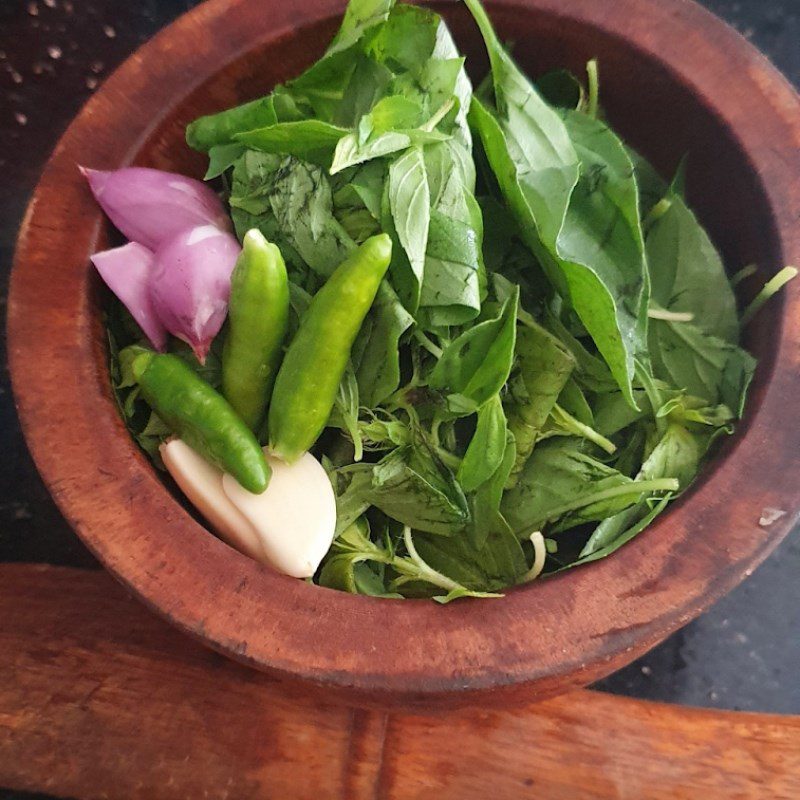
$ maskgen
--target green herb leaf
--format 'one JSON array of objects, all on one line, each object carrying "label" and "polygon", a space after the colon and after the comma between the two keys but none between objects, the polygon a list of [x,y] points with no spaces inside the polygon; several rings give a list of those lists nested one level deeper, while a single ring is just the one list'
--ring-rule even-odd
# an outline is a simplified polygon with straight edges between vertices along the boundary
[{"label": "green herb leaf", "polygon": [[339,140],[349,132],[345,129],[316,119],[309,119],[299,121],[278,123],[265,127],[239,133],[234,136],[235,141],[252,149],[264,152],[291,155],[326,166],[330,164],[333,152]]},{"label": "green herb leaf", "polygon": [[350,133],[341,138],[336,147],[330,169],[331,174],[335,174],[352,166],[407,150],[411,146],[443,141],[449,137],[435,130],[428,131],[421,129],[411,130],[390,130],[368,138],[363,143],[357,133]]},{"label": "green herb leaf", "polygon": [[480,210],[472,194],[475,181],[474,166],[468,152],[456,141],[447,142],[430,146],[425,149],[425,165],[428,177],[431,202],[430,221],[426,252],[424,277],[420,296],[418,320],[427,328],[462,324],[476,317],[480,311],[483,277],[483,269],[481,253],[483,229]]},{"label": "green herb leaf", "polygon": [[245,151],[244,145],[237,143],[212,146],[208,153],[209,159],[209,165],[203,180],[210,180],[221,175],[234,165]]},{"label": "green herb leaf", "polygon": [[469,519],[469,510],[463,491],[448,468],[421,444],[413,447],[399,448],[386,456],[373,468],[371,489],[368,493],[369,502],[391,517],[417,530],[446,535],[450,535],[462,531]]},{"label": "green herb leaf", "polygon": [[333,410],[327,426],[338,427],[346,431],[352,440],[355,448],[354,461],[359,463],[363,456],[363,449],[359,427],[359,387],[352,364],[348,364],[335,398]]},{"label": "green herb leaf", "polygon": [[507,380],[512,366],[516,336],[516,323],[518,296],[518,289],[504,304],[498,316],[478,324],[468,329],[448,345],[429,377],[429,384],[431,388],[468,398],[478,408],[499,392]]},{"label": "green herb leaf", "polygon": [[515,461],[516,451],[513,434],[507,431],[502,461],[489,480],[481,484],[470,498],[472,521],[466,531],[474,548],[480,549],[487,539],[490,533],[502,534],[510,530],[509,524],[500,512],[501,502],[505,486],[508,482],[511,470]]},{"label": "green herb leaf", "polygon": [[647,237],[647,255],[650,274],[652,300],[663,310],[690,314],[692,324],[703,333],[734,343],[738,341],[739,331],[735,297],[725,272],[721,258],[693,213],[679,196],[669,196],[669,209],[650,227]]},{"label": "green herb leaf", "polygon": [[520,325],[517,333],[516,352],[519,372],[516,391],[512,390],[512,401],[509,405],[509,426],[514,435],[516,443],[516,459],[511,473],[510,484],[514,484],[530,455],[558,399],[575,367],[575,360],[563,344],[555,337],[531,319],[526,324]]},{"label": "green herb leaf", "polygon": [[475,431],[457,473],[457,478],[463,490],[468,493],[474,491],[492,476],[502,463],[506,447],[506,419],[499,395],[495,395],[480,408],[477,415],[477,423]]},{"label": "green herb leaf", "polygon": [[[429,566],[472,591],[491,592],[513,585],[527,570],[527,564],[519,540],[508,530],[490,532],[484,544],[479,548],[474,547],[466,536],[460,535],[445,538],[421,534],[415,535],[415,544],[420,555]],[[456,596],[468,596],[462,592]]]},{"label": "green herb leaf", "polygon": [[374,304],[363,325],[353,348],[353,357],[357,367],[356,373],[362,405],[374,408],[386,399],[398,388],[400,380],[400,361],[399,346],[400,336],[413,325],[414,319],[405,309],[389,283],[384,281],[381,285]]},{"label": "green herb leaf", "polygon": [[289,156],[283,158],[270,154],[248,151],[234,169],[233,184],[230,203],[233,208],[240,208],[252,214],[272,219],[282,241],[287,241],[313,271],[327,278],[356,245],[334,217],[330,183],[320,167]]},{"label": "green herb leaf", "polygon": [[485,13],[476,0],[466,0],[485,39],[491,60],[495,105],[493,111],[478,100],[472,105],[471,118],[480,135],[489,161],[503,193],[523,231],[524,238],[543,265],[555,287],[569,299],[631,403],[634,356],[645,347],[647,297],[644,252],[633,166],[621,142],[603,123],[577,112],[569,112],[563,120],[542,98],[516,66],[500,44]]},{"label": "green herb leaf", "polygon": [[540,443],[528,461],[517,485],[504,495],[501,510],[516,534],[522,538],[532,531],[543,530],[549,524],[552,532],[562,531],[586,522],[601,520],[635,504],[640,498],[658,491],[674,491],[678,485],[674,480],[650,480],[634,481],[581,451],[579,440],[559,437]]},{"label": "green herb leaf", "polygon": [[427,246],[430,220],[430,196],[426,170],[422,150],[416,146],[390,164],[388,182],[388,199],[396,235],[406,255],[410,273],[407,277],[400,276],[401,286],[408,287],[403,296],[406,307],[417,309],[425,268],[425,254]]}]

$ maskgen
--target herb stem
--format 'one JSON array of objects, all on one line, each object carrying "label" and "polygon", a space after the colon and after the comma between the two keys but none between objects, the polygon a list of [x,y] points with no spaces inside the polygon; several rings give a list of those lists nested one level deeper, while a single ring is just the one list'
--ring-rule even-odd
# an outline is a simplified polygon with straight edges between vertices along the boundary
[{"label": "herb stem", "polygon": [[668,212],[673,202],[669,198],[665,197],[655,204],[645,218],[642,224],[644,229],[647,230],[656,222]]},{"label": "herb stem", "polygon": [[437,445],[435,449],[437,454],[444,464],[452,469],[458,470],[461,465],[462,461],[459,457],[451,453],[441,446]]},{"label": "herb stem", "polygon": [[664,401],[661,391],[650,374],[647,368],[637,359],[635,363],[635,374],[642,386],[652,409],[653,416],[655,419],[656,426],[659,436],[663,436],[667,428],[667,420],[657,416],[657,412],[664,405]]},{"label": "herb stem", "polygon": [[404,526],[403,537],[409,557],[415,569],[409,569],[408,559],[395,558],[393,565],[398,571],[413,578],[423,580],[448,591],[455,591],[463,588],[461,585],[430,567],[419,555],[414,544],[409,526]]},{"label": "herb stem", "polygon": [[781,270],[771,279],[766,283],[762,289],[751,302],[741,316],[741,326],[747,325],[750,321],[769,299],[779,291],[783,286],[796,277],[798,273],[798,269],[794,267],[788,266]]},{"label": "herb stem", "polygon": [[673,322],[691,322],[694,318],[693,312],[674,312],[652,305],[648,309],[647,314],[649,318]]},{"label": "herb stem", "polygon": [[432,132],[454,105],[454,100],[452,97],[447,101],[432,115],[430,119],[421,126],[421,129],[428,132]]},{"label": "herb stem", "polygon": [[757,273],[758,269],[756,264],[749,264],[744,267],[734,274],[730,279],[730,283],[733,288],[737,286],[743,281]]},{"label": "herb stem", "polygon": [[534,561],[531,569],[522,576],[517,582],[521,584],[535,580],[543,571],[546,559],[547,551],[545,540],[540,531],[535,531],[531,533],[529,538],[534,548]]},{"label": "herb stem", "polygon": [[432,355],[438,359],[442,357],[443,353],[442,349],[427,337],[427,335],[418,328],[415,328],[413,335],[422,346],[426,350]]},{"label": "herb stem", "polygon": [[617,449],[616,445],[594,429],[578,420],[557,404],[553,408],[553,414],[555,418],[563,427],[592,442],[609,454],[615,453]]},{"label": "herb stem", "polygon": [[597,118],[599,103],[599,82],[598,63],[596,59],[592,59],[587,62],[586,66],[588,86],[588,92],[587,115],[594,119]]}]

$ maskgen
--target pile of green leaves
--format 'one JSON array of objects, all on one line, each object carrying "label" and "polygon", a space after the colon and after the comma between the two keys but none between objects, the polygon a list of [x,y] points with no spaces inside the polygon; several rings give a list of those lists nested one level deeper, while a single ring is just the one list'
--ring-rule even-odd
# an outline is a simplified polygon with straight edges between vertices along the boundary
[{"label": "pile of green leaves", "polygon": [[[598,116],[596,66],[590,63],[588,89],[567,73],[551,74],[532,84],[503,48],[478,0],[466,0],[486,42],[492,73],[475,93],[443,19],[427,9],[381,0],[351,0],[337,36],[324,56],[306,72],[261,99],[190,125],[188,143],[209,153],[208,179],[222,177],[238,235],[255,226],[280,246],[290,270],[294,325],[328,275],[357,244],[382,229],[394,238],[391,270],[357,340],[331,419],[317,448],[337,493],[338,535],[314,582],[351,592],[392,597],[428,596],[443,601],[467,595],[487,596],[545,573],[604,557],[638,534],[693,480],[711,443],[740,416],[755,362],[738,344],[740,329],[734,295],[715,247],[682,197],[680,180],[668,186]],[[141,420],[136,432],[145,448],[160,432]]]}]

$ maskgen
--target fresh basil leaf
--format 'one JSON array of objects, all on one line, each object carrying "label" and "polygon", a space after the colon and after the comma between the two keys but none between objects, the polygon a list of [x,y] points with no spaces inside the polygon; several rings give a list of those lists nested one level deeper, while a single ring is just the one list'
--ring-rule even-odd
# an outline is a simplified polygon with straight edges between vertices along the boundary
[{"label": "fresh basil leaf", "polygon": [[[417,534],[414,539],[419,554],[430,567],[455,581],[468,590],[483,592],[491,592],[513,585],[528,570],[523,551],[516,537],[509,531],[490,532],[482,547],[475,548],[465,535],[445,537]],[[456,596],[471,596],[461,590]]]},{"label": "fresh basil leaf", "polygon": [[486,541],[491,532],[501,534],[510,530],[510,526],[500,512],[501,500],[515,460],[516,450],[513,434],[507,431],[504,451],[502,461],[489,480],[480,485],[470,498],[472,520],[466,531],[474,548],[480,549]]},{"label": "fresh basil leaf", "polygon": [[732,343],[738,342],[739,332],[735,297],[720,257],[705,231],[682,199],[676,195],[668,198],[669,208],[650,227],[647,237],[647,253],[653,301],[662,309],[671,312],[692,314],[691,324],[704,333]]},{"label": "fresh basil leaf", "polygon": [[186,139],[189,146],[196,150],[208,152],[214,147],[231,144],[237,133],[278,123],[302,119],[304,115],[289,92],[283,86],[279,86],[269,95],[221,112],[201,117],[191,123],[186,130]]},{"label": "fresh basil leaf", "polygon": [[463,324],[477,316],[480,310],[480,245],[479,234],[472,225],[441,213],[435,208],[430,211],[429,231],[425,256],[425,269],[419,304],[419,318],[426,328]]},{"label": "fresh basil leaf", "polygon": [[492,169],[529,245],[540,260],[557,290],[568,297],[631,403],[634,356],[645,348],[647,296],[644,254],[633,166],[621,142],[604,124],[578,112],[570,112],[563,119],[547,105],[500,44],[483,9],[476,0],[467,0],[467,4],[479,24],[491,59],[495,106],[494,112],[479,101],[473,102],[471,117],[480,134]]},{"label": "fresh basil leaf", "polygon": [[732,410],[738,418],[742,415],[747,391],[755,370],[756,360],[737,345],[704,333],[692,323],[653,319],[651,323],[650,340],[650,351],[655,374],[677,387],[706,400],[709,404],[722,403]]},{"label": "fresh basil leaf", "polygon": [[516,336],[516,324],[518,291],[505,302],[498,316],[478,324],[468,329],[448,345],[430,375],[428,381],[431,388],[468,398],[479,407],[500,391],[507,380],[512,366]]},{"label": "fresh basil leaf", "polygon": [[227,144],[216,145],[210,148],[208,153],[209,159],[209,164],[203,180],[210,180],[223,174],[237,162],[246,149],[244,145],[237,143]]},{"label": "fresh basil leaf", "polygon": [[352,440],[355,449],[354,462],[360,462],[363,456],[363,447],[360,435],[359,422],[359,389],[357,380],[351,363],[349,363],[340,383],[335,399],[331,416],[327,424],[331,427],[337,427],[345,430]]},{"label": "fresh basil leaf", "polygon": [[635,355],[646,348],[648,286],[644,242],[639,211],[638,191],[632,163],[622,143],[605,124],[578,112],[569,112],[564,119],[580,160],[582,172],[572,197],[557,244],[559,264],[567,279],[570,301],[628,400],[633,404],[632,384]]},{"label": "fresh basil leaf", "polygon": [[248,151],[235,170],[230,203],[233,208],[240,208],[252,214],[274,219],[274,227],[279,233],[280,241],[287,241],[310,268],[323,277],[330,275],[356,245],[334,216],[330,183],[320,167],[290,156],[282,157]]},{"label": "fresh basil leaf", "polygon": [[290,91],[311,106],[317,115],[328,121],[333,121],[339,107],[348,93],[352,78],[360,62],[360,57],[367,49],[371,40],[386,22],[394,4],[394,0],[352,0],[348,5],[338,33],[324,55],[300,76],[287,84]]},{"label": "fresh basil leaf", "polygon": [[358,126],[359,143],[364,143],[371,136],[381,134],[398,129],[415,129],[423,123],[425,118],[425,111],[419,102],[403,95],[392,95],[381,98],[374,106],[368,114],[363,117]]},{"label": "fresh basil leaf", "polygon": [[[696,218],[679,196],[669,195],[667,209],[652,223],[647,238],[647,250],[654,300],[660,313],[651,322],[649,339],[650,353],[655,374],[678,388],[705,399],[710,404],[723,403],[739,417],[743,411],[744,401],[755,367],[755,360],[737,345],[739,326],[734,295],[718,253]],[[675,314],[691,314],[691,320],[682,319]]]},{"label": "fresh basil leaf", "polygon": [[478,315],[481,305],[483,264],[481,255],[483,228],[480,210],[472,194],[475,181],[474,167],[469,152],[453,140],[425,148],[425,166],[428,177],[431,207],[423,283],[421,288],[418,319],[423,326],[429,328],[463,324]]},{"label": "fresh basil leaf", "polygon": [[565,410],[582,423],[596,428],[594,421],[594,414],[585,394],[573,377],[569,377],[558,398],[558,404]]},{"label": "fresh basil leaf", "polygon": [[639,409],[634,409],[629,403],[621,391],[615,391],[602,393],[595,396],[593,404],[594,424],[595,429],[603,435],[609,437],[614,435],[646,417],[651,412],[645,391],[637,389],[633,393]]},{"label": "fresh basil leaf", "polygon": [[267,154],[246,150],[234,165],[232,179],[231,194],[229,200],[232,209],[240,209],[254,216],[265,214],[270,210],[269,196],[277,174],[281,166],[282,158],[275,154]]},{"label": "fresh basil leaf", "polygon": [[381,285],[374,303],[363,325],[353,348],[353,357],[357,367],[358,385],[362,404],[371,408],[377,406],[392,394],[399,386],[400,372],[399,339],[414,323],[413,317],[407,312],[389,283],[385,280]]},{"label": "fresh basil leaf", "polygon": [[392,562],[392,555],[370,539],[368,526],[363,518],[359,518],[342,531],[334,541],[330,552],[321,568],[318,581],[319,585],[356,594],[373,594],[379,596],[388,596],[384,587],[380,587],[377,574],[373,572],[374,581],[358,567],[366,566],[365,562],[384,565]]},{"label": "fresh basil leaf", "polygon": [[451,535],[463,530],[469,519],[469,509],[463,492],[450,471],[431,453],[422,445],[411,447],[399,448],[390,453],[374,466],[372,473],[372,484],[367,496],[371,503],[389,516],[416,530],[445,535]]},{"label": "fresh basil leaf", "polygon": [[286,263],[292,280],[298,284],[309,279],[309,267],[294,247],[290,240],[291,232],[284,232],[272,212],[269,196],[282,161],[281,157],[274,154],[267,154],[247,150],[236,163],[233,170],[231,192],[229,199],[231,207],[231,216],[238,237],[241,241],[248,230],[256,228],[269,240],[279,247]]},{"label": "fresh basil leaf", "polygon": [[349,0],[340,28],[331,44],[321,60],[346,50],[361,42],[368,33],[378,30],[386,23],[395,5],[395,0]]},{"label": "fresh basil leaf", "polygon": [[472,150],[472,139],[468,119],[468,114],[472,100],[473,88],[463,65],[463,59],[444,20],[439,19],[435,46],[432,55],[432,60],[424,67],[420,82],[436,101],[444,100],[445,88],[449,84],[448,65],[461,60],[462,66],[458,71],[452,91],[453,96],[458,103],[452,114],[452,126],[446,126],[454,139],[468,152]]},{"label": "fresh basil leaf", "polygon": [[[337,511],[336,528],[336,536],[339,537],[352,526],[371,505],[369,497],[372,487],[372,465],[359,465],[359,469],[348,476],[342,476],[337,472],[333,472],[332,481],[336,495],[336,507]],[[343,489],[341,485],[342,479],[348,479]]]},{"label": "fresh basil leaf", "polygon": [[359,421],[359,430],[366,449],[382,451],[390,450],[399,447],[411,445],[414,440],[414,434],[409,425],[388,412],[377,414],[373,412],[367,412],[368,419]]},{"label": "fresh basil leaf", "polygon": [[[682,490],[693,480],[699,468],[699,461],[705,450],[705,441],[694,436],[684,426],[671,424],[643,465],[637,477],[638,480],[649,480],[668,477],[676,477]],[[620,546],[643,529],[642,521],[647,520],[646,525],[655,517],[647,503],[642,499],[630,508],[607,518],[600,523],[580,553],[581,560],[595,555],[616,543]],[[663,501],[656,508],[663,510]]]},{"label": "fresh basil leaf", "polygon": [[506,199],[524,227],[533,222],[543,242],[555,242],[562,227],[570,197],[579,177],[579,160],[562,119],[541,97],[525,75],[520,71],[498,39],[485,11],[477,0],[466,0],[466,4],[480,28],[490,59],[494,92],[495,114],[491,113],[482,100],[473,101],[471,112],[476,112],[473,121],[483,140],[484,148]]},{"label": "fresh basil leaf", "polygon": [[619,388],[606,363],[586,346],[580,339],[576,337],[562,321],[552,308],[545,306],[544,326],[558,338],[569,350],[575,359],[577,364],[575,375],[576,379],[583,388],[593,392],[611,392]]},{"label": "fresh basil leaf", "polygon": [[[652,523],[658,515],[664,511],[671,500],[672,495],[667,495],[659,499],[651,508],[644,503],[644,507],[646,513],[628,527],[619,531],[615,530],[614,536],[606,542],[604,537],[598,537],[591,547],[587,544],[578,559],[567,566],[573,567],[601,559],[613,553],[640,533]],[[613,520],[621,520],[623,513],[609,519]]]},{"label": "fresh basil leaf", "polygon": [[119,379],[113,386],[118,389],[130,388],[136,386],[138,382],[134,376],[132,365],[137,356],[148,351],[148,348],[138,345],[130,345],[119,351],[116,355],[116,362],[119,374]]},{"label": "fresh basil leaf", "polygon": [[393,73],[383,65],[364,54],[359,54],[347,86],[334,111],[334,123],[349,128],[356,126],[361,118],[389,91],[394,77]]},{"label": "fresh basil leaf", "polygon": [[680,489],[685,489],[698,473],[700,460],[705,451],[705,444],[703,438],[693,435],[683,425],[671,423],[661,439],[643,465],[638,477],[647,480],[665,477],[671,477],[678,480]]},{"label": "fresh basil leaf", "polygon": [[380,223],[381,215],[381,200],[386,174],[385,165],[379,161],[372,161],[340,173],[332,180],[334,215],[357,245],[381,231]]},{"label": "fresh basil leaf", "polygon": [[467,493],[475,491],[480,485],[489,480],[502,463],[506,447],[506,419],[499,395],[495,395],[480,408],[477,414],[476,428],[457,473],[456,477],[462,488]]},{"label": "fresh basil leaf", "polygon": [[388,182],[388,197],[395,233],[407,257],[407,262],[411,273],[398,279],[398,287],[407,308],[417,309],[425,268],[425,256],[428,240],[430,220],[430,198],[427,173],[421,148],[414,147],[390,164]]},{"label": "fresh basil leaf", "polygon": [[530,456],[550,414],[575,367],[575,359],[558,339],[532,320],[526,324],[520,325],[517,332],[516,351],[519,373],[516,392],[512,391],[513,402],[509,404],[509,426],[514,435],[516,443],[516,456],[509,482],[513,486]]},{"label": "fresh basil leaf", "polygon": [[404,4],[394,7],[386,22],[370,43],[369,50],[370,55],[396,72],[416,72],[430,56],[435,46],[439,20],[439,16],[426,9]]},{"label": "fresh basil leaf", "polygon": [[463,67],[463,60],[444,21],[430,10],[408,5],[400,5],[393,10],[388,22],[371,43],[370,52],[396,74],[392,88],[418,100],[427,106],[428,113],[433,113],[451,98],[457,101],[452,114],[452,123],[445,127],[467,148],[471,148],[471,139],[466,118],[473,89]]},{"label": "fresh basil leaf", "polygon": [[541,442],[527,462],[517,485],[505,493],[500,509],[516,534],[522,537],[535,530],[542,530],[548,525],[551,532],[558,532],[587,522],[601,520],[635,504],[641,497],[650,495],[657,491],[671,491],[677,488],[677,482],[668,479],[634,481],[583,452],[580,447],[580,440],[558,437]]},{"label": "fresh basil leaf", "polygon": [[351,172],[345,172],[346,182],[337,189],[334,196],[334,204],[338,207],[362,207],[368,210],[372,217],[379,222],[381,218],[381,200],[387,173],[385,164],[380,161],[371,161],[353,168]]},{"label": "fresh basil leaf", "polygon": [[264,152],[295,156],[325,166],[330,164],[333,152],[339,140],[348,133],[347,129],[342,128],[320,120],[308,119],[299,121],[278,123],[265,127],[239,133],[234,136],[235,141],[252,149]]},{"label": "fresh basil leaf", "polygon": [[634,173],[639,191],[640,217],[644,220],[656,204],[663,199],[668,190],[668,185],[650,163],[641,154],[627,146],[628,154],[634,167]]},{"label": "fresh basil leaf", "polygon": [[433,142],[446,141],[447,135],[434,130],[429,131],[418,128],[410,130],[392,130],[369,137],[366,141],[361,142],[357,133],[350,133],[341,138],[336,147],[330,169],[331,174],[335,174],[349,167],[404,151],[415,145],[422,145]]}]

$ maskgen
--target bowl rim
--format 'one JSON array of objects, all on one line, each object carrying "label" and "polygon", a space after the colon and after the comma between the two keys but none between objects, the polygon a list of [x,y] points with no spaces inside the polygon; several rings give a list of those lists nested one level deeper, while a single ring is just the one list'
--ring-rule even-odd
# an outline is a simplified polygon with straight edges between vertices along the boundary
[{"label": "bowl rim", "polygon": [[[693,618],[751,573],[789,531],[800,514],[800,485],[790,474],[800,452],[800,426],[783,430],[769,423],[800,405],[800,284],[785,289],[772,373],[749,423],[697,492],[692,493],[614,557],[508,593],[505,599],[482,603],[464,602],[442,607],[424,600],[395,603],[305,585],[251,561],[210,535],[172,497],[125,429],[110,391],[98,314],[93,313],[88,255],[100,237],[102,218],[75,168],[79,158],[92,157],[96,168],[128,165],[151,134],[188,95],[229,62],[296,29],[342,13],[343,0],[320,0],[299,6],[269,0],[270,32],[253,22],[265,18],[265,2],[211,0],[186,13],[131,55],[86,104],[61,138],[43,172],[21,225],[10,283],[7,321],[9,365],[22,428],[38,469],[60,509],[86,545],[123,584],[174,625],[222,653],[280,677],[382,705],[472,701],[519,693],[543,696],[588,683],[629,662]],[[639,32],[634,45],[700,94],[714,96],[713,109],[734,133],[762,184],[784,263],[800,262],[800,98],[779,72],[753,47],[716,17],[688,0],[617,0],[613,15],[593,0],[573,0],[566,9],[559,0],[494,0],[488,10],[543,12],[628,39],[631,28]],[[690,57],[699,30],[707,40],[702,63]],[[740,514],[744,496],[754,501],[746,516]],[[692,558],[679,546],[693,536]],[[737,74],[738,90],[729,92],[730,74]],[[217,26],[226,36],[203,35]],[[570,621],[569,639],[559,626]]]}]

